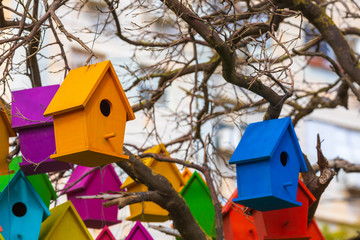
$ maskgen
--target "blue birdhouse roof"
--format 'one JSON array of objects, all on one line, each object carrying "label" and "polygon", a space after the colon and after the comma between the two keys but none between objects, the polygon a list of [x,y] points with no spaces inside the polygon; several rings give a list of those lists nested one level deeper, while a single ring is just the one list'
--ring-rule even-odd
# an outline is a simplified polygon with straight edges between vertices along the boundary
[{"label": "blue birdhouse roof", "polygon": [[236,164],[249,162],[269,159],[273,154],[278,147],[280,142],[284,135],[286,131],[290,131],[289,132],[293,147],[294,147],[299,160],[301,172],[307,172],[307,167],[303,155],[296,136],[290,117],[286,117],[287,118],[269,120],[255,123],[249,124],[245,132],[233,154],[229,162],[231,164]]},{"label": "blue birdhouse roof", "polygon": [[[23,172],[24,171],[19,170],[11,180],[4,190],[4,191],[0,193],[0,202],[2,202],[5,198],[5,201],[8,201],[8,195],[10,191],[11,193],[11,189],[15,189],[19,183],[19,181],[23,181],[24,182],[28,192],[32,195],[29,195],[25,198],[30,198],[30,196],[40,205],[43,210],[43,218],[41,219],[45,220],[50,214],[49,210],[35,189],[30,182],[26,177]],[[10,196],[13,198],[17,198],[19,196],[14,195]]]}]

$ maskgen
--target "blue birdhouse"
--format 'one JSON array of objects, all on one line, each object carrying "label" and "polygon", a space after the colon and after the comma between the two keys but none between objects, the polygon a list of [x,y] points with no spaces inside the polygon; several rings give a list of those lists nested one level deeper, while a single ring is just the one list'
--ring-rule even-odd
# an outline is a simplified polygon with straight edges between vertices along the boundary
[{"label": "blue birdhouse", "polygon": [[50,214],[50,212],[32,185],[20,169],[11,180],[0,196],[0,225],[2,226],[3,230],[2,234],[5,239],[33,240],[38,239],[42,221],[46,219]]},{"label": "blue birdhouse", "polygon": [[299,172],[307,172],[307,167],[301,150],[290,118],[286,118],[270,120],[249,124],[230,160],[229,164],[236,164],[238,191],[238,197],[232,201],[260,211],[266,211],[301,206],[301,203],[296,201]]}]

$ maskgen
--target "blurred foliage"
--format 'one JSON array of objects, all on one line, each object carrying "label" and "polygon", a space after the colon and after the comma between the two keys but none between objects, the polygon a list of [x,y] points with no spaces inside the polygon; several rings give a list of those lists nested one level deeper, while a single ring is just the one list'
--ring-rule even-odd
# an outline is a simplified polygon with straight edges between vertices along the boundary
[{"label": "blurred foliage", "polygon": [[341,225],[334,227],[336,228],[331,227],[327,224],[324,224],[321,229],[321,231],[323,235],[326,240],[338,240],[351,239],[359,234],[356,232],[360,230],[360,229],[356,229],[353,227],[345,226]]}]

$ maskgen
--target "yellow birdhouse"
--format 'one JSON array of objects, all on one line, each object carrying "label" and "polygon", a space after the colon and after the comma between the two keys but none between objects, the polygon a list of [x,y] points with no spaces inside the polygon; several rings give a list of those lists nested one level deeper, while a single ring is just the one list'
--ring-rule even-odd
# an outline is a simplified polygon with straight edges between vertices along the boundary
[{"label": "yellow birdhouse", "polygon": [[[152,202],[146,201],[142,203],[130,204],[130,210],[131,216],[128,217],[127,220],[137,221],[138,220],[145,222],[161,222],[169,220],[168,211],[162,208],[158,205]],[[154,173],[160,174],[166,178],[172,185],[175,190],[179,192],[181,186],[185,184],[184,180],[180,172],[175,164],[173,163],[156,161],[154,158],[145,158],[142,160],[144,164],[152,169]],[[148,191],[148,187],[140,183],[135,182],[132,178],[128,177],[120,188],[127,188],[127,192],[137,192]],[[169,154],[162,143],[144,152],[145,153],[151,153],[160,154],[169,157],[171,156]]]},{"label": "yellow birdhouse", "polygon": [[16,134],[11,127],[10,119],[8,115],[5,107],[1,100],[0,101],[0,108],[1,106],[0,113],[0,175],[6,175],[11,173],[9,170],[9,165],[6,158],[9,151],[9,137],[14,137],[17,135]]},{"label": "yellow birdhouse", "polygon": [[110,61],[103,62],[71,70],[63,82],[45,111],[44,116],[53,116],[56,148],[56,153],[50,158],[62,161],[90,167],[108,164],[129,158],[123,154],[123,145],[126,121],[136,119],[113,67]]},{"label": "yellow birdhouse", "polygon": [[41,228],[39,236],[39,240],[62,240],[66,239],[87,240],[94,240],[71,202],[67,200],[67,202],[57,206],[50,210],[51,215],[41,224]]}]

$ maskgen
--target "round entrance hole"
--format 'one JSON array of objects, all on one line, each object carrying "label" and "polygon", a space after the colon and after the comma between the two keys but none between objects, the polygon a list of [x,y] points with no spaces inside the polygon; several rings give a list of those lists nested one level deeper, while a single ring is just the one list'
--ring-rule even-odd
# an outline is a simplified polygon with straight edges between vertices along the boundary
[{"label": "round entrance hole", "polygon": [[280,158],[281,164],[285,167],[288,161],[288,156],[287,152],[283,151],[282,153],[281,151]]},{"label": "round entrance hole", "polygon": [[100,110],[102,114],[106,117],[108,117],[110,115],[111,105],[109,101],[104,99],[104,101],[103,99],[100,103]]},{"label": "round entrance hole", "polygon": [[18,202],[13,205],[12,210],[13,214],[18,217],[21,217],[25,215],[27,211],[27,208],[25,204],[21,202]]}]

